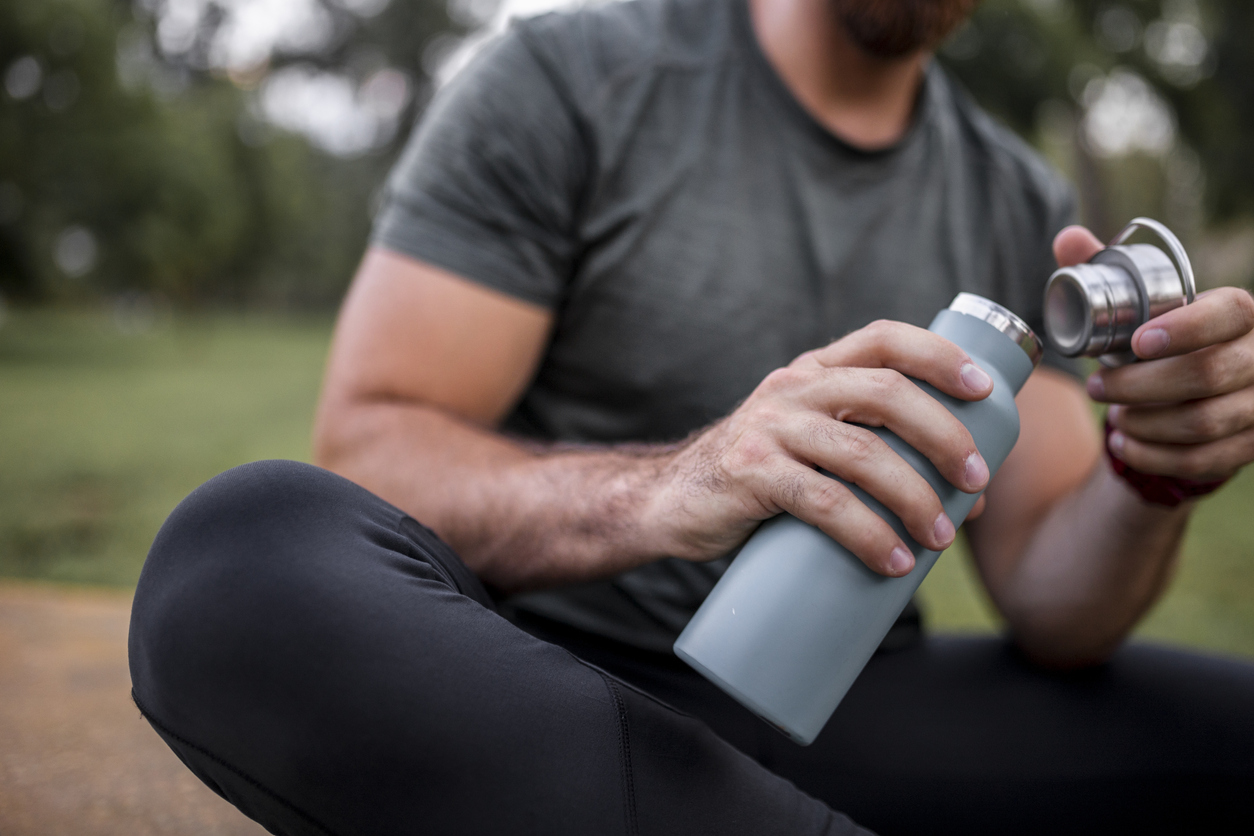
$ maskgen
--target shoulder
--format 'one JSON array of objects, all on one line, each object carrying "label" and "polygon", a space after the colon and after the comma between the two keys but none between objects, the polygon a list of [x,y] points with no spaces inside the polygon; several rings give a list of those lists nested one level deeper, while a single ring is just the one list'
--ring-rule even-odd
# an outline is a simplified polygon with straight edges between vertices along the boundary
[{"label": "shoulder", "polygon": [[1059,172],[1022,138],[984,111],[958,82],[939,66],[933,66],[931,73],[943,111],[971,164],[978,169],[997,203],[1008,202],[1019,211],[1027,211],[1040,223],[1051,225],[1062,219],[1065,223],[1074,209],[1074,194],[1071,186]]}]

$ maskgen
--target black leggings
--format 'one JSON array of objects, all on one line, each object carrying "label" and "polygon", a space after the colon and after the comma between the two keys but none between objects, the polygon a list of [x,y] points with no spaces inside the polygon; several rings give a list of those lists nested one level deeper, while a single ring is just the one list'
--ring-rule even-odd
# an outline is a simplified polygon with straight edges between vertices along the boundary
[{"label": "black leggings", "polygon": [[864,834],[835,808],[883,834],[1251,832],[1254,779],[1254,666],[1133,644],[1102,668],[1062,677],[1034,670],[996,639],[935,639],[874,658],[817,742],[806,749],[788,742],[671,656],[639,651],[537,619],[506,621],[466,566],[429,531],[375,495],[324,470],[289,462],[263,462],[234,469],[199,488],[175,510],[156,539],[137,588],[129,640],[134,696],[143,713],[190,770],[248,815],[278,834],[719,834]]}]

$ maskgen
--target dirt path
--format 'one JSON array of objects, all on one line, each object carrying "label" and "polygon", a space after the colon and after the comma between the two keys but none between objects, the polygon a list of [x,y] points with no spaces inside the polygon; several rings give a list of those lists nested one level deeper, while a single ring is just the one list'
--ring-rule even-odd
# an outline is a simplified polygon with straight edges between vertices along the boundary
[{"label": "dirt path", "polygon": [[205,787],[185,768],[142,719],[130,698],[126,651],[130,596],[118,593],[73,590],[0,582],[0,834],[7,836],[130,836],[194,834],[198,836],[255,836],[266,833]]}]

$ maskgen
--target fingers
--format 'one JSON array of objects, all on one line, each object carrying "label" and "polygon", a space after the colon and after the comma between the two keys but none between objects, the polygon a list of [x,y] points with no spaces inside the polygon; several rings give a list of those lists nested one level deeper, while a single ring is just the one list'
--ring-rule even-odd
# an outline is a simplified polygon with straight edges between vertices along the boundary
[{"label": "fingers", "polygon": [[1124,404],[1169,404],[1227,394],[1254,384],[1254,336],[1248,333],[1245,337],[1194,351],[1184,355],[1133,364],[1115,369],[1105,369],[1093,374],[1087,382],[1088,393],[1094,400]]},{"label": "fingers", "polygon": [[925,329],[899,322],[882,320],[873,323],[823,348],[802,355],[791,365],[798,368],[839,367],[890,368],[910,377],[926,381],[947,394],[965,400],[980,400],[992,391],[993,381],[963,350],[950,341]]},{"label": "fingers", "polygon": [[1144,325],[1133,335],[1134,350],[1147,361],[1096,373],[1088,381],[1088,391],[1093,398],[1114,403],[1107,415],[1114,429],[1107,443],[1111,453],[1141,472],[1195,479],[1224,478],[1254,459],[1254,298],[1241,289],[1223,288],[1201,295],[1194,304],[1168,312]]},{"label": "fingers", "polygon": [[894,513],[917,542],[939,552],[952,544],[955,534],[954,526],[944,512],[939,498],[929,483],[878,436],[866,428],[815,417],[788,447],[788,452],[798,460],[813,463],[849,482],[856,484]]},{"label": "fingers", "polygon": [[[843,367],[824,370],[811,378],[801,397],[814,411],[826,413],[842,423],[886,427],[933,463],[947,481],[966,492],[982,490],[988,480],[988,469],[966,427],[936,400],[899,372],[891,369],[860,369]],[[833,472],[841,472],[825,457],[813,461]],[[843,452],[850,444],[848,434],[840,436],[844,444],[839,450]],[[841,473],[842,477],[858,481]]]},{"label": "fingers", "polygon": [[1132,349],[1141,359],[1152,359],[1186,354],[1206,347],[1239,339],[1254,330],[1254,296],[1240,288],[1225,287],[1201,293],[1193,304],[1174,309],[1145,323],[1137,329],[1132,338]]},{"label": "fingers", "polygon": [[[803,467],[816,466],[860,487],[900,518],[908,533],[919,543],[939,551],[953,543],[954,528],[929,482],[868,427],[886,427],[935,465],[942,477],[963,491],[976,492],[986,487],[990,472],[966,427],[943,406],[903,374],[892,369],[824,368],[816,364],[773,372],[754,395],[759,402],[753,438],[742,435],[743,461],[737,456],[731,469],[734,481],[752,481],[763,465],[759,452],[773,446]],[[805,498],[775,495],[769,480],[765,504],[783,507],[805,505]],[[883,567],[873,561],[883,558],[882,552],[860,554],[878,571]],[[832,489],[817,482],[828,494]]]},{"label": "fingers", "polygon": [[1081,226],[1073,225],[1065,228],[1058,233],[1053,242],[1053,249],[1056,261],[1060,267],[1070,266],[1086,262],[1095,254],[1105,246],[1091,231]]},{"label": "fingers", "polygon": [[914,559],[909,550],[888,524],[872,511],[841,483],[789,459],[781,459],[776,465],[777,481],[772,489],[782,510],[820,529],[847,548],[872,570],[886,576],[897,577],[907,574],[914,566]]},{"label": "fingers", "polygon": [[1254,429],[1247,429],[1241,433],[1203,444],[1161,444],[1142,441],[1119,431],[1112,432],[1108,442],[1111,453],[1138,471],[1181,478],[1203,480],[1226,478],[1254,459]]},{"label": "fingers", "polygon": [[[971,494],[985,488],[990,472],[966,428],[935,398],[937,391],[971,402],[989,396],[994,380],[952,342],[920,328],[893,322],[876,322],[823,349],[803,354],[786,368],[773,371],[728,419],[713,426],[674,454],[683,461],[672,470],[683,520],[675,523],[678,553],[702,560],[717,548],[720,531],[785,510],[829,533],[875,571],[896,576],[907,574],[915,563],[902,537],[939,551],[952,543],[955,531],[930,483],[868,427],[885,427],[934,465],[944,479]],[[901,520],[906,532],[901,537],[858,497],[868,494]],[[860,488],[856,491],[814,469],[821,468]]]},{"label": "fingers", "polygon": [[1254,389],[1246,388],[1225,395],[1177,404],[1127,407],[1122,405],[1112,405],[1107,415],[1114,427],[1142,441],[1169,444],[1197,444],[1218,440],[1254,427]]}]

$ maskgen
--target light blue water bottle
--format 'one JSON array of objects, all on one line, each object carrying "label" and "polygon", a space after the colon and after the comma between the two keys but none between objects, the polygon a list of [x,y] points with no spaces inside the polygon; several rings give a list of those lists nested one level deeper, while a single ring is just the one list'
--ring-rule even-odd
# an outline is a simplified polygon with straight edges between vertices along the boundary
[{"label": "light blue water bottle", "polygon": [[[860,500],[888,522],[914,554],[917,566],[905,577],[891,578],[877,574],[822,531],[785,514],[764,523],[747,542],[673,646],[678,656],[753,712],[803,746],[814,740],[940,555],[915,543],[896,516],[857,486],[844,482]],[[991,395],[981,401],[967,402],[945,395],[924,382],[915,382],[967,426],[992,475],[1004,461],[1019,436],[1019,420],[1014,398],[1042,356],[1042,344],[1029,327],[1009,310],[980,296],[962,293],[934,319],[929,329],[959,345],[995,381]],[[955,527],[960,526],[979,497],[950,485],[929,461],[885,428],[871,428],[930,483]]]}]

